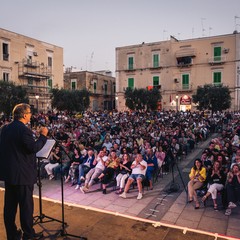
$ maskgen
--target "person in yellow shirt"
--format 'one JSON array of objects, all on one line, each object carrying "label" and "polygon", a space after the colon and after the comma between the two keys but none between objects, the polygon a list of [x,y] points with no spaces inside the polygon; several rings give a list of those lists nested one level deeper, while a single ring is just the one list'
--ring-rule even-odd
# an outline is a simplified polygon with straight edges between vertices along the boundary
[{"label": "person in yellow shirt", "polygon": [[194,161],[194,165],[191,169],[189,176],[190,180],[188,183],[188,191],[189,201],[187,202],[191,202],[194,201],[195,203],[195,209],[199,209],[200,205],[197,198],[196,190],[202,187],[206,179],[206,170],[202,163],[203,162],[199,159],[197,159]]}]

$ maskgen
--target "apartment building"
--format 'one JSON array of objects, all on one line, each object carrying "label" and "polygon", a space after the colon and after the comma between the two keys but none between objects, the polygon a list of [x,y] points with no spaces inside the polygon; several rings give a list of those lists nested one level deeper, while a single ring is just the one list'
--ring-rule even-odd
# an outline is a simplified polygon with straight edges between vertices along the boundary
[{"label": "apartment building", "polygon": [[115,79],[110,71],[100,71],[96,72],[84,71],[78,71],[74,72],[67,68],[64,74],[64,89],[73,90],[78,90],[87,89],[90,93],[90,105],[88,110],[94,111],[105,110],[111,110],[115,109],[115,94],[116,90],[115,83]]},{"label": "apartment building", "polygon": [[63,87],[63,48],[38,40],[13,32],[0,28],[0,80],[6,81],[10,81],[17,85],[20,85],[27,90],[30,104],[36,111],[41,111],[45,112],[51,109],[50,90],[53,87]]},{"label": "apartment building", "polygon": [[232,100],[231,110],[240,110],[240,34],[236,32],[232,34],[184,40],[179,40],[171,36],[170,40],[151,43],[146,43],[116,48],[116,106],[119,111],[126,110],[125,104],[124,93],[127,87],[134,88],[144,88],[159,87],[163,99],[159,105],[161,109],[169,110],[170,109],[186,111],[187,110],[196,110],[196,106],[192,101],[192,95],[196,93],[197,87],[206,84],[210,84],[217,85],[222,84],[230,88]]}]

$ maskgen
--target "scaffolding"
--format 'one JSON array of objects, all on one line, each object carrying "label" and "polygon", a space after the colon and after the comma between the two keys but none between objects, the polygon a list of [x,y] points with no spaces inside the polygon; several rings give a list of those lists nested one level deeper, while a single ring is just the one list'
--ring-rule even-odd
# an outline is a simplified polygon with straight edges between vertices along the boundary
[{"label": "scaffolding", "polygon": [[21,86],[25,89],[29,98],[29,102],[32,107],[37,111],[46,112],[50,107],[50,98],[51,96],[50,91],[50,87],[48,81],[51,80],[52,76],[52,67],[50,66],[46,66],[44,63],[34,62],[30,59],[23,59],[22,62],[18,62],[18,75],[20,82]]}]

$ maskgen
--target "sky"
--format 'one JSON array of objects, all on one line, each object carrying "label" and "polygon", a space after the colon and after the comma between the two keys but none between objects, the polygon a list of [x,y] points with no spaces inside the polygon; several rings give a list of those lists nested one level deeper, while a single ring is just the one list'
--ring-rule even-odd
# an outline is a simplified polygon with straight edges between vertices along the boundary
[{"label": "sky", "polygon": [[61,0],[1,0],[0,28],[5,29],[52,44],[62,47],[64,50],[64,66],[79,70],[97,71],[104,70],[111,70],[115,76],[115,48],[131,45],[144,43],[156,42],[170,39],[170,35],[174,36],[180,40],[203,37],[227,34],[233,33],[234,29],[240,32],[240,0],[164,0]]}]

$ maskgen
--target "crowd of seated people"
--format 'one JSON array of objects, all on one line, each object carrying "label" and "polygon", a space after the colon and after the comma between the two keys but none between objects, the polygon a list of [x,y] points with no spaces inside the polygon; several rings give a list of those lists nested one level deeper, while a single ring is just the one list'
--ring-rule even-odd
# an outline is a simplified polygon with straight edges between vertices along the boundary
[{"label": "crowd of seated people", "polygon": [[[195,210],[200,208],[199,198],[197,194],[199,192],[204,194],[201,199],[204,204],[209,197],[212,198],[214,211],[219,209],[218,202],[222,202],[222,207],[226,210],[224,215],[230,215],[233,208],[237,207],[238,203],[240,200],[240,128],[240,121],[238,118],[234,118],[222,127],[218,137],[211,140],[208,147],[202,152],[202,158],[196,159],[189,175],[188,190],[188,202],[195,201]],[[220,195],[221,201],[216,201]]]},{"label": "crowd of seated people", "polygon": [[[217,139],[213,141],[205,152],[206,156],[206,161],[210,162],[209,168],[217,156],[219,161],[225,172],[229,169],[229,162],[231,157],[236,158],[231,142],[223,141],[234,131],[232,123],[238,118],[232,113],[218,113],[211,116],[206,116],[200,112],[183,112],[167,111],[155,112],[140,111],[136,112],[85,112],[82,118],[77,118],[66,113],[53,113],[33,115],[31,125],[37,136],[38,122],[42,122],[48,126],[50,135],[57,139],[65,150],[62,154],[61,158],[63,165],[58,164],[48,172],[50,180],[56,178],[59,173],[64,174],[66,182],[70,182],[71,186],[76,185],[76,190],[79,189],[84,193],[88,192],[93,184],[98,183],[102,183],[103,193],[106,193],[105,189],[110,180],[114,177],[116,177],[117,194],[126,194],[125,189],[129,187],[129,182],[136,179],[129,176],[135,171],[134,162],[140,157],[146,168],[142,169],[145,181],[147,179],[150,189],[153,189],[153,175],[158,167],[163,166],[165,172],[169,171],[173,161],[182,159],[182,156],[186,156],[199,142],[205,140],[214,132],[222,132],[222,139]],[[113,151],[119,162],[111,169],[107,169]],[[139,193],[138,199],[142,198],[142,193],[140,187],[138,187]],[[238,138],[233,136],[235,143]],[[205,166],[205,160],[203,164]]]},{"label": "crowd of seated people", "polygon": [[[218,160],[221,173],[228,174],[230,167],[230,163],[234,162],[239,157],[235,154],[237,138],[234,134],[238,121],[234,114],[220,114],[207,117],[200,113],[164,112],[152,113],[146,112],[103,113],[89,113],[80,119],[72,118],[68,116],[54,117],[45,118],[39,120],[48,122],[51,129],[51,134],[60,141],[65,148],[73,152],[68,170],[63,170],[66,177],[66,182],[71,181],[71,185],[77,184],[76,189],[80,189],[84,193],[88,192],[93,184],[101,182],[104,195],[106,192],[106,187],[114,177],[116,180],[116,193],[124,197],[133,180],[138,181],[134,177],[129,179],[134,168],[134,163],[141,153],[142,161],[147,162],[146,169],[144,167],[144,180],[147,180],[150,188],[153,189],[153,173],[159,166],[163,166],[165,171],[169,171],[172,160],[181,159],[182,155],[186,155],[194,149],[195,145],[209,137],[212,132],[217,132],[222,133],[220,137],[212,140],[208,147],[204,151],[200,163],[200,168],[206,168],[206,172],[203,177],[200,183],[193,181],[195,186],[193,189],[200,187],[208,181],[210,187],[210,179],[214,180],[212,174],[217,168],[213,171],[214,162]],[[216,184],[213,184],[202,200],[204,202],[211,194],[216,210],[217,206],[215,196]],[[195,189],[190,195],[189,201],[195,201],[195,208],[198,209],[200,205],[195,196]],[[92,156],[90,165],[85,166],[86,159]],[[112,163],[111,157],[112,155],[116,156],[117,164]],[[142,191],[138,184],[139,195],[138,199],[142,198]],[[195,161],[195,168],[197,169],[198,161]],[[79,161],[75,160],[79,157]],[[126,168],[123,167],[127,164]]]}]

